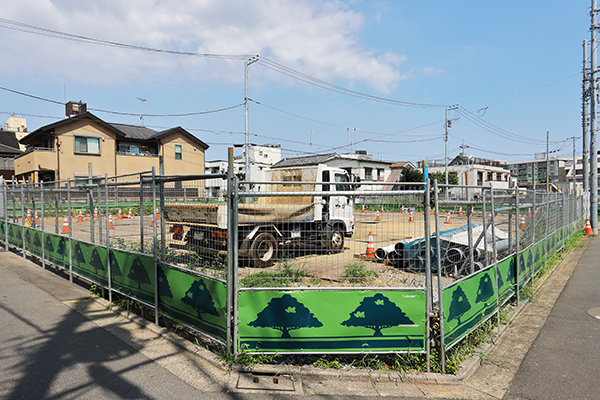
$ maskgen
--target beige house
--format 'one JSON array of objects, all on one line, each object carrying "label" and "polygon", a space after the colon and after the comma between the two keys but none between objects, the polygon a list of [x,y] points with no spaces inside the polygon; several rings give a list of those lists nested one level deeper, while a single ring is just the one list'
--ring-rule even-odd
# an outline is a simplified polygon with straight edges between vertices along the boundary
[{"label": "beige house", "polygon": [[179,126],[160,132],[142,126],[108,123],[88,112],[84,112],[37,129],[21,139],[19,143],[27,145],[26,151],[15,159],[15,176],[21,180],[48,181],[84,178],[88,176],[88,164],[91,163],[93,177],[113,176],[151,170],[153,166],[158,174],[161,158],[165,175],[204,174],[205,151],[209,146]]}]

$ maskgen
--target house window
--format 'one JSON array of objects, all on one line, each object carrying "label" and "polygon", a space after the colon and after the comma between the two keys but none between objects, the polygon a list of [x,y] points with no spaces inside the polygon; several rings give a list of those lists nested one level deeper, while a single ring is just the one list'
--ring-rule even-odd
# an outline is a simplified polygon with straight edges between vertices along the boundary
[{"label": "house window", "polygon": [[96,154],[100,154],[100,138],[96,137],[83,137],[75,136],[75,143],[74,152],[77,153]]},{"label": "house window", "polygon": [[182,146],[180,145],[175,145],[175,159],[177,160],[181,160],[182,158]]},{"label": "house window", "polygon": [[365,167],[365,180],[370,181],[372,180],[372,168]]}]

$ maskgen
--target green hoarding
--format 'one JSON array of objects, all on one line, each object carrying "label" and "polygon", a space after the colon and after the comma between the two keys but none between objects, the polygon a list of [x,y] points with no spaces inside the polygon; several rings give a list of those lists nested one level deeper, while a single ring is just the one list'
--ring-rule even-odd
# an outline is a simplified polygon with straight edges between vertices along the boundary
[{"label": "green hoarding", "polygon": [[158,275],[159,303],[159,309],[175,321],[191,326],[200,331],[224,341],[226,337],[226,329],[227,325],[226,310],[227,292],[226,285],[222,282],[194,275],[190,273],[159,264]]},{"label": "green hoarding", "polygon": [[43,234],[44,246],[44,253],[45,259],[53,264],[62,268],[69,269],[69,263],[68,238],[51,234],[45,233]]},{"label": "green hoarding", "polygon": [[371,351],[423,351],[425,340],[425,292],[421,290],[378,291],[374,290],[355,291],[243,291],[239,293],[239,345],[241,351],[290,352],[313,352],[346,351],[350,352]]},{"label": "green hoarding", "polygon": [[460,338],[474,329],[483,321],[493,314],[496,309],[496,286],[494,283],[496,277],[494,268],[481,271],[474,275],[448,287],[443,290],[444,323],[445,345],[450,346]]},{"label": "green hoarding", "polygon": [[[154,261],[153,257],[137,253],[113,250],[111,248],[110,253],[111,275],[112,288],[136,299],[152,305],[155,301],[154,290]],[[102,259],[106,259],[105,255]]]}]

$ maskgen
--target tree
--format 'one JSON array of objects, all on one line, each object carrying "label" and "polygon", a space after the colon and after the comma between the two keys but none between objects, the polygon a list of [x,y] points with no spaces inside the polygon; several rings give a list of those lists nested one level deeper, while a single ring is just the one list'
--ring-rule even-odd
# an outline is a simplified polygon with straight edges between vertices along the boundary
[{"label": "tree", "polygon": [[[434,172],[429,174],[429,178],[433,183],[433,180],[437,179],[438,183],[441,184],[445,184],[445,172]],[[458,185],[459,181],[458,180],[458,176],[457,172],[450,172],[449,170],[448,175],[448,183],[451,185]]]},{"label": "tree", "polygon": [[203,313],[209,314],[215,316],[219,316],[209,291],[206,286],[203,280],[196,280],[186,292],[184,296],[181,300],[183,303],[187,304],[196,310],[198,314],[198,318],[201,319]]},{"label": "tree", "polygon": [[450,308],[448,314],[448,322],[457,318],[459,326],[461,323],[460,319],[471,307],[469,301],[461,286],[457,286],[452,295],[451,303]]},{"label": "tree", "polygon": [[[405,182],[423,182],[423,176],[422,172],[418,170],[413,168],[407,167],[402,170],[401,175],[400,181]],[[398,186],[397,188],[402,190],[407,189],[422,189],[424,185],[409,185],[407,186]]]},{"label": "tree", "polygon": [[494,292],[494,287],[492,281],[487,273],[484,273],[479,282],[477,294],[476,302],[486,301],[493,296]]},{"label": "tree", "polygon": [[138,284],[138,289],[141,289],[141,285],[144,284],[150,285],[150,279],[145,267],[138,257],[136,257],[133,262],[129,274],[126,276],[130,279],[134,281]]},{"label": "tree", "polygon": [[397,305],[382,294],[379,293],[371,297],[365,297],[356,309],[350,313],[350,318],[340,324],[344,326],[352,326],[363,327],[374,330],[373,337],[379,337],[383,336],[381,330],[387,328],[402,325],[414,325],[414,323]]},{"label": "tree", "polygon": [[272,298],[268,304],[257,316],[256,320],[252,321],[248,325],[252,327],[267,327],[282,331],[282,338],[290,338],[291,336],[289,332],[294,329],[320,327],[324,325],[311,313],[309,309],[289,294],[286,294],[278,298]]}]

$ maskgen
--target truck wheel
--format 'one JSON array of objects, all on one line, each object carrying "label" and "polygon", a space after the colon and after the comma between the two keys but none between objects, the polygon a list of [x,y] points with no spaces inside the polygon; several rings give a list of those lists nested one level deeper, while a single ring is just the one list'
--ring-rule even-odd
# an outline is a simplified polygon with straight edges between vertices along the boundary
[{"label": "truck wheel", "polygon": [[328,242],[328,250],[332,253],[337,254],[335,253],[339,253],[343,250],[344,242],[344,234],[342,230],[338,227],[334,227],[331,231],[329,235]]},{"label": "truck wheel", "polygon": [[277,247],[277,243],[272,233],[264,232],[257,235],[252,242],[249,253],[252,264],[256,267],[260,267],[262,268],[269,267],[273,264],[277,257],[278,250]]}]

